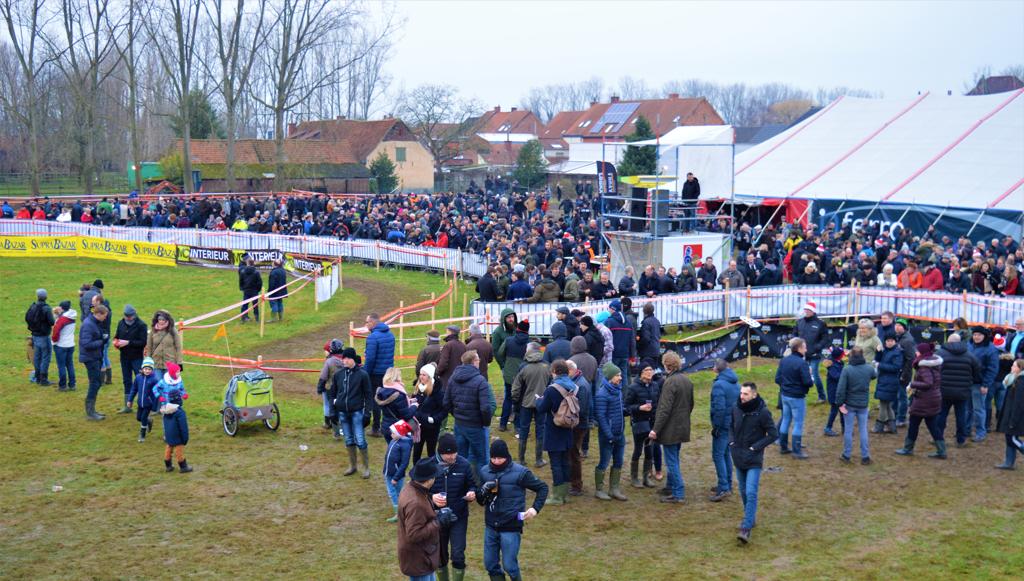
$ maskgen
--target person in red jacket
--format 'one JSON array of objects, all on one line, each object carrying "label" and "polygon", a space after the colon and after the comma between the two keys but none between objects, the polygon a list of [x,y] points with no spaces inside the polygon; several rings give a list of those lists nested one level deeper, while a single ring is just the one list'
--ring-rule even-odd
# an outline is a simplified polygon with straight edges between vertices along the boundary
[{"label": "person in red jacket", "polygon": [[923,278],[917,267],[916,263],[908,261],[904,269],[899,274],[897,278],[898,284],[898,288],[903,289],[917,289],[922,288]]},{"label": "person in red jacket", "polygon": [[15,216],[15,219],[24,220],[31,219],[31,212],[28,206],[24,206],[19,210]]},{"label": "person in red jacket", "polygon": [[930,262],[925,264],[924,269],[924,274],[921,288],[925,290],[939,291],[944,289],[944,281],[942,273],[933,263]]},{"label": "person in red jacket", "polygon": [[32,215],[32,220],[46,220],[46,215],[42,207],[37,206],[34,211]]}]

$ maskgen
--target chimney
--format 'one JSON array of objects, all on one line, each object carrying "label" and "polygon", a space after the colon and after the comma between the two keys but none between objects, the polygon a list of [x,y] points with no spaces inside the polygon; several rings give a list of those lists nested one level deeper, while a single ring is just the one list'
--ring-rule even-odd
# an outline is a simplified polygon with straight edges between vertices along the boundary
[{"label": "chimney", "polygon": [[679,94],[677,93],[670,93],[668,96],[669,99],[677,99],[679,98]]},{"label": "chimney", "polygon": [[495,113],[499,113],[501,110],[500,104],[499,106],[495,106],[493,110]]},{"label": "chimney", "polygon": [[510,111],[512,112],[516,112],[517,111],[517,107],[511,107]]},{"label": "chimney", "polygon": [[296,129],[296,123],[292,122],[289,122],[287,128],[287,135],[290,136],[295,133]]},{"label": "chimney", "polygon": [[620,99],[621,98],[617,95],[612,95],[610,98],[610,103],[618,103]]}]

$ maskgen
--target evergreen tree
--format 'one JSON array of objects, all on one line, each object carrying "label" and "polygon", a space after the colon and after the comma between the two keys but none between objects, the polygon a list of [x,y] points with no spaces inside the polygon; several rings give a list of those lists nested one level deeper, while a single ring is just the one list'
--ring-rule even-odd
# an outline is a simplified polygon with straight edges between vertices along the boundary
[{"label": "evergreen tree", "polygon": [[[196,89],[189,93],[190,129],[191,139],[225,138],[226,134],[215,111],[206,94],[200,90]],[[183,125],[179,116],[172,116],[171,121],[172,129],[177,137],[181,137],[183,132]]]},{"label": "evergreen tree", "polygon": [[532,189],[535,185],[539,185],[543,180],[546,173],[546,162],[543,156],[543,149],[541,143],[537,140],[530,140],[519,151],[516,162],[516,168],[513,173],[514,178],[518,181],[520,185],[528,189]]},{"label": "evergreen tree", "polygon": [[395,190],[399,184],[399,180],[396,174],[396,166],[383,150],[373,159],[368,168],[374,181],[371,184],[375,193],[389,193]]},{"label": "evergreen tree", "polygon": [[[619,176],[654,175],[657,170],[657,155],[656,146],[629,146],[617,168]],[[639,116],[635,124],[634,132],[626,138],[627,143],[651,139],[655,137],[648,120],[644,116]]]}]

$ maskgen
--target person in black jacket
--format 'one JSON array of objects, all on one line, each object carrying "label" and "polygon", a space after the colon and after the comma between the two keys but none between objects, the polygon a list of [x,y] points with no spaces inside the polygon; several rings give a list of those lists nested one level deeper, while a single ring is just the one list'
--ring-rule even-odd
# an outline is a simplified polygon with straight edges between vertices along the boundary
[{"label": "person in black jacket", "polygon": [[444,406],[444,390],[443,382],[440,377],[436,377],[436,364],[426,364],[420,369],[413,396],[417,403],[415,417],[420,427],[421,433],[419,442],[414,442],[413,453],[413,463],[417,462],[423,455],[423,448],[426,446],[428,456],[434,456],[443,421],[447,416],[447,411]]},{"label": "person in black jacket", "polygon": [[92,313],[85,318],[79,331],[79,361],[85,365],[89,383],[85,401],[85,410],[87,419],[94,420],[105,420],[105,415],[97,413],[95,409],[95,402],[102,383],[103,348],[109,337],[102,331],[102,324],[109,316],[109,310],[104,305],[97,305],[92,309]]},{"label": "person in black jacket", "polygon": [[436,458],[437,473],[431,491],[433,504],[439,508],[449,508],[455,515],[457,519],[451,526],[441,528],[440,543],[440,568],[438,572],[438,579],[449,579],[448,564],[451,560],[455,580],[460,581],[464,579],[466,566],[465,555],[469,511],[468,502],[476,501],[476,491],[479,485],[475,478],[470,462],[458,453],[455,436],[449,432],[439,437]]},{"label": "person in black jacket", "polygon": [[[52,352],[52,342],[50,336],[51,331],[55,323],[55,319],[51,307],[46,301],[48,295],[45,289],[39,288],[36,292],[37,301],[30,306],[25,315],[25,321],[32,336],[33,356],[33,373],[29,380],[43,386],[49,386],[48,373]],[[82,313],[83,317],[87,315],[88,311]]]},{"label": "person in black jacket", "polygon": [[643,307],[643,319],[640,326],[637,355],[640,367],[648,365],[655,369],[659,369],[661,354],[660,340],[661,336],[661,324],[655,315],[653,303],[645,303]]},{"label": "person in black jacket", "polygon": [[124,318],[118,323],[113,342],[114,347],[120,351],[120,362],[124,391],[125,406],[117,413],[128,413],[132,411],[130,394],[135,378],[140,374],[148,335],[148,329],[146,324],[138,318],[137,313],[132,305],[126,304],[124,308]]},{"label": "person in black jacket", "polygon": [[274,267],[270,272],[268,278],[268,293],[267,297],[270,307],[272,316],[270,322],[279,321],[283,320],[283,299],[288,296],[288,292],[286,288],[282,288],[287,284],[287,276],[281,259],[276,259],[273,263]]},{"label": "person in black jacket", "polygon": [[479,299],[484,302],[495,302],[499,301],[499,293],[497,283],[493,275],[494,270],[494,266],[489,266],[485,274],[477,281],[476,290],[479,295]]},{"label": "person in black jacket", "polygon": [[239,288],[243,294],[243,300],[248,301],[242,305],[241,310],[244,314],[241,318],[241,322],[246,323],[249,319],[249,313],[251,312],[257,321],[259,318],[259,300],[249,300],[258,297],[262,289],[263,284],[261,275],[255,266],[255,261],[251,258],[247,258],[245,264],[239,271]]},{"label": "person in black jacket", "polygon": [[806,357],[812,379],[817,390],[819,404],[826,402],[826,393],[820,377],[819,367],[821,363],[823,350],[827,347],[829,342],[827,325],[816,315],[816,302],[808,301],[803,307],[804,317],[796,322],[796,336],[804,340],[807,348]]},{"label": "person in black jacket", "polygon": [[582,335],[586,341],[587,348],[587,352],[595,358],[599,362],[604,358],[604,339],[599,330],[597,329],[591,316],[585,315],[580,320],[580,327]]},{"label": "person in black jacket", "polygon": [[[481,469],[481,487],[476,494],[476,502],[485,507],[484,521],[485,525],[483,554],[485,567],[491,579],[504,579],[506,573],[512,580],[521,579],[518,556],[524,522],[533,519],[543,509],[548,493],[548,486],[523,465],[513,462],[508,446],[503,440],[497,439],[490,444],[490,462]],[[526,508],[526,490],[535,492],[534,502],[530,508]]]},{"label": "person in black jacket", "polygon": [[369,377],[359,364],[355,349],[350,347],[344,349],[341,354],[343,368],[334,373],[327,395],[337,416],[337,424],[343,433],[350,461],[350,468],[343,474],[350,475],[356,473],[356,459],[357,447],[362,465],[362,478],[366,479],[370,477],[368,461],[368,448],[364,430],[369,423],[370,418],[373,393]]},{"label": "person in black jacket", "polygon": [[461,356],[461,364],[454,370],[449,383],[445,387],[443,400],[445,410],[451,413],[455,421],[454,431],[460,453],[469,459],[476,474],[486,462],[487,436],[492,417],[496,407],[490,385],[479,371],[479,354],[474,350],[468,350]]},{"label": "person in black jacket", "polygon": [[738,404],[732,411],[732,440],[729,445],[738,481],[738,488],[744,508],[744,517],[741,523],[737,537],[744,544],[749,542],[752,528],[755,527],[760,475],[763,465],[764,449],[773,443],[779,436],[770,411],[764,401],[759,397],[756,384],[752,382],[742,383]]},{"label": "person in black jacket", "polygon": [[[946,343],[938,352],[943,361],[941,379],[942,408],[939,415],[939,424],[944,433],[950,408],[954,408],[956,424],[956,437],[957,447],[965,447],[968,434],[968,417],[967,404],[971,397],[972,386],[978,384],[981,379],[981,366],[977,359],[968,352],[967,344],[962,341],[960,335],[954,333],[949,336]],[[945,442],[941,447],[933,457],[942,459],[946,457]]]}]

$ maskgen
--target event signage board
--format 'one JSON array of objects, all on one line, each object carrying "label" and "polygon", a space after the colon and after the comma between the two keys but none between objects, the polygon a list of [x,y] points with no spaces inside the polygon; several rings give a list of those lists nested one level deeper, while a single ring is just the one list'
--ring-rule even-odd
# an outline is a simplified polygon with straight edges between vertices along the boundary
[{"label": "event signage board", "polygon": [[910,228],[915,235],[923,235],[933,223],[939,236],[947,235],[954,241],[969,232],[972,239],[990,240],[1010,235],[1017,237],[1022,234],[1021,213],[1002,210],[987,210],[983,213],[975,210],[919,205],[880,203],[866,201],[814,200],[813,212],[817,217],[818,225],[822,228],[831,221],[838,225],[851,222],[854,228],[863,227],[865,219],[872,223],[881,223],[882,228],[896,234],[904,228]]}]

